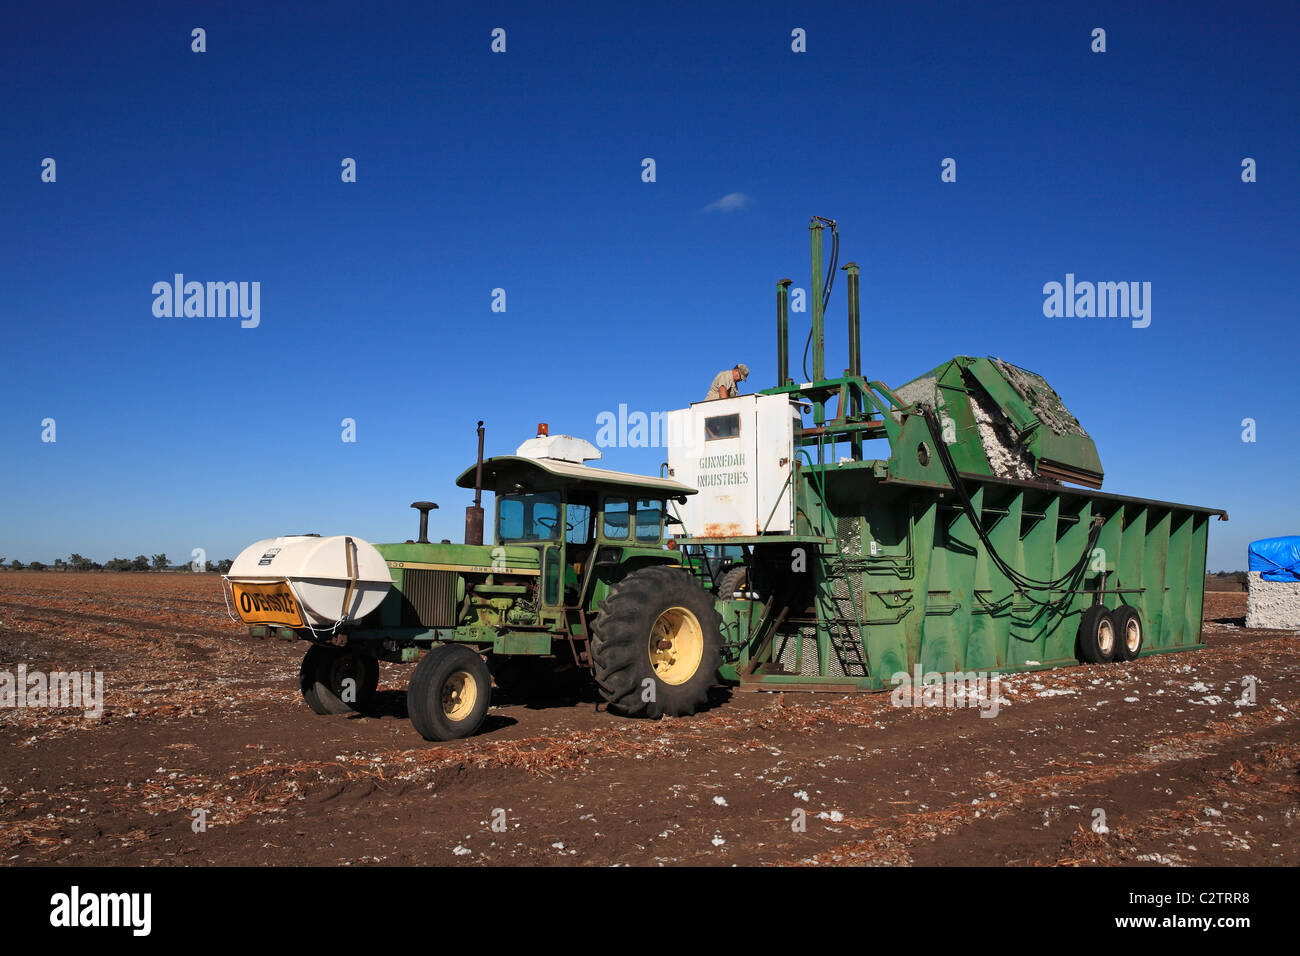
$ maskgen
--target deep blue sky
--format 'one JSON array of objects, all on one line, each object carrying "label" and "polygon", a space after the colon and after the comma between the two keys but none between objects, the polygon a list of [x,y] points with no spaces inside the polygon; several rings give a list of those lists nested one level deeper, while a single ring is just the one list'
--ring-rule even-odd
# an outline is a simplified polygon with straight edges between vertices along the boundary
[{"label": "deep blue sky", "polygon": [[[451,483],[474,456],[474,421],[487,419],[489,453],[510,453],[540,422],[593,440],[600,410],[673,408],[699,399],[717,370],[745,360],[755,389],[774,383],[774,280],[787,275],[808,286],[807,216],[839,219],[842,260],[861,263],[867,374],[897,385],[957,354],[996,355],[1044,374],[1097,440],[1110,491],[1222,507],[1233,520],[1211,525],[1210,568],[1243,568],[1249,539],[1299,531],[1300,425],[1295,407],[1300,204],[1297,4],[682,4],[162,4],[41,4],[7,9],[0,39],[0,252],[3,265],[0,556],[47,562],[76,550],[98,560],[161,551],[180,561],[198,546],[216,560],[263,536],[308,530],[398,541],[415,533],[414,499],[438,500],[432,533],[458,540],[469,496]],[[189,279],[261,281],[261,327],[241,330],[237,319],[155,318],[151,285],[180,272]],[[1152,282],[1152,323],[1043,317],[1041,286],[1070,272],[1082,279]],[[829,313],[828,368],[845,366],[842,278]],[[614,449],[603,464],[656,474],[663,450]],[[749,200],[727,213],[706,207],[731,192]],[[340,182],[342,157],[358,160],[358,183]],[[507,54],[489,52],[492,28],[507,30]],[[191,28],[207,29],[207,53],[191,53]],[[958,182],[940,183],[942,158],[956,158]],[[1258,183],[1241,182],[1242,157],[1258,161]],[[1107,29],[1107,53],[1090,52],[1092,28]],[[39,181],[44,157],[57,160],[57,183]],[[357,420],[357,443],[340,441],[342,418]],[[808,53],[790,51],[793,28],[806,29]],[[641,182],[642,158],[657,160],[657,183]],[[1257,420],[1258,442],[1241,441],[1243,417]],[[507,313],[490,312],[495,287],[507,290]],[[40,441],[45,417],[57,420],[57,443]],[[808,315],[794,317],[796,365]]]}]

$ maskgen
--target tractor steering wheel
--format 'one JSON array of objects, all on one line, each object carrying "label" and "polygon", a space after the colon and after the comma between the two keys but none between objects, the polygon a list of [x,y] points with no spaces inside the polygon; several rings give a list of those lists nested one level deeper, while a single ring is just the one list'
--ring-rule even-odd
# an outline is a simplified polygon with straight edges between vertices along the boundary
[{"label": "tractor steering wheel", "polygon": [[[554,532],[558,525],[558,518],[547,516],[538,516],[533,519],[535,523],[540,525],[549,531]],[[573,530],[573,525],[566,522],[565,531],[569,532]]]}]

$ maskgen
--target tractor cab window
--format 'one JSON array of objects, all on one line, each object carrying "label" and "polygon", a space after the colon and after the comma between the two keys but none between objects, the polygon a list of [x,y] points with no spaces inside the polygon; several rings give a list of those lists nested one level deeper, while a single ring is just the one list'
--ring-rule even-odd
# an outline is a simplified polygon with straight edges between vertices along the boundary
[{"label": "tractor cab window", "polygon": [[657,542],[661,539],[664,513],[664,503],[659,500],[638,500],[635,525],[635,537],[638,542]]},{"label": "tractor cab window", "polygon": [[592,509],[591,504],[569,501],[566,506],[566,542],[573,545],[582,545],[587,543],[591,540],[592,520]]},{"label": "tractor cab window", "polygon": [[621,540],[628,538],[630,521],[629,503],[627,499],[611,497],[605,499],[603,512],[602,533],[604,538],[614,540]]},{"label": "tractor cab window", "polygon": [[559,541],[562,509],[560,495],[554,492],[529,494],[497,496],[497,543]]}]

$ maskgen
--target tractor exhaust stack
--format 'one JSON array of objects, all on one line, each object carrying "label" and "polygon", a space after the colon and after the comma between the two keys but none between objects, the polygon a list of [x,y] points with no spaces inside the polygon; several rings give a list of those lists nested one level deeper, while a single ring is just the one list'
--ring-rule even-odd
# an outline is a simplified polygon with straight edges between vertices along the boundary
[{"label": "tractor exhaust stack", "polygon": [[478,448],[477,462],[475,474],[475,491],[474,504],[467,507],[465,525],[465,545],[483,545],[484,513],[481,506],[482,484],[482,471],[484,447],[484,424],[481,419],[477,424]]}]

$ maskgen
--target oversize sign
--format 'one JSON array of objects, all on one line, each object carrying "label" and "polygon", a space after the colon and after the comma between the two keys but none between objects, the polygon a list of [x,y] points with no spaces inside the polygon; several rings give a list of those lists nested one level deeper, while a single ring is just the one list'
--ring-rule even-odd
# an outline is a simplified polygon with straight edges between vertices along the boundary
[{"label": "oversize sign", "polygon": [[245,623],[253,624],[257,623],[276,624],[297,628],[304,626],[298,605],[286,581],[267,584],[256,584],[231,582],[238,614]]}]

